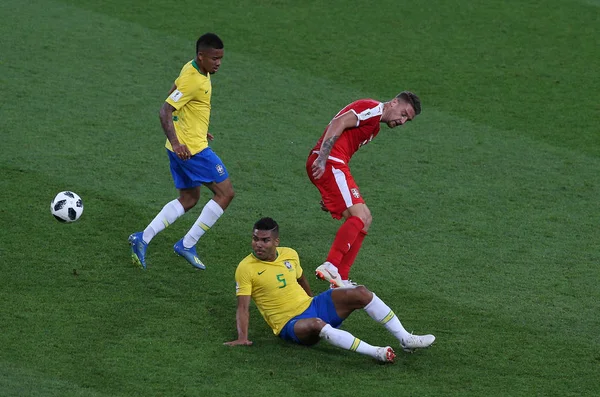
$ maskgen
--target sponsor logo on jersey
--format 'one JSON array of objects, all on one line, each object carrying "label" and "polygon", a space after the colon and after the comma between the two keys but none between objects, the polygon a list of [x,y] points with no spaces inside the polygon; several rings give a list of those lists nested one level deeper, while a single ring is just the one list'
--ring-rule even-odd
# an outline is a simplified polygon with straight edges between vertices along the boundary
[{"label": "sponsor logo on jersey", "polygon": [[359,197],[360,199],[360,194],[358,189],[356,188],[351,188],[351,192],[354,197],[358,199]]},{"label": "sponsor logo on jersey", "polygon": [[168,97],[175,102],[179,102],[178,101],[183,95],[183,93],[176,89],[171,93],[172,94]]}]

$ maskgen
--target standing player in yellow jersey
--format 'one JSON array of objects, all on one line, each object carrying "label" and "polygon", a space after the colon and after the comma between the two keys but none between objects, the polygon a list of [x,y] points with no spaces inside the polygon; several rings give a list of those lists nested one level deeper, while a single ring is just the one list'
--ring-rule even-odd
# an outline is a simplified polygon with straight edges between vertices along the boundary
[{"label": "standing player in yellow jersey", "polygon": [[212,87],[210,75],[218,72],[224,53],[222,40],[215,34],[207,32],[197,40],[195,58],[184,65],[159,113],[162,127],[167,138],[166,145],[171,171],[175,186],[179,191],[179,197],[166,204],[143,232],[138,232],[129,236],[133,262],[146,269],[145,257],[148,244],[156,234],[163,230],[196,205],[200,196],[200,186],[205,184],[215,195],[204,207],[198,219],[185,236],[174,245],[174,251],[184,258],[196,268],[206,269],[198,257],[195,246],[200,237],[213,226],[233,199],[234,191],[227,171],[222,161],[208,145],[208,141],[214,139],[208,130],[210,116]]},{"label": "standing player in yellow jersey", "polygon": [[341,324],[354,310],[364,309],[369,316],[381,324],[397,338],[403,350],[409,352],[430,346],[436,340],[433,335],[412,335],[406,331],[394,313],[380,298],[363,286],[332,289],[313,297],[308,283],[303,273],[297,252],[290,248],[279,247],[279,226],[272,218],[262,218],[254,224],[252,239],[253,252],[241,261],[235,273],[237,298],[238,302],[236,316],[238,339],[224,344],[233,346],[253,344],[248,338],[250,300],[254,300],[259,311],[274,333],[285,340],[306,345],[315,345],[321,338],[334,346],[368,355],[382,362],[393,362],[396,353],[390,346],[382,347],[373,346],[355,337],[348,332],[337,329]]}]

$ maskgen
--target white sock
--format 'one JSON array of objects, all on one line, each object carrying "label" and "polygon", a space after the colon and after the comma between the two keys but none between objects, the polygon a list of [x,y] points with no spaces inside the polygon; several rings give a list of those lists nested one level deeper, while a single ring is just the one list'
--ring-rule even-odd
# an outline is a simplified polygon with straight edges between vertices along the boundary
[{"label": "white sock", "polygon": [[376,358],[377,347],[375,347],[355,337],[347,331],[340,330],[333,327],[329,324],[321,329],[319,336],[326,341],[334,346],[347,350],[354,351]]},{"label": "white sock", "polygon": [[143,240],[148,244],[156,234],[163,230],[185,213],[184,209],[178,199],[175,199],[165,205],[155,218],[152,221],[143,232]]},{"label": "white sock", "polygon": [[405,329],[396,315],[382,300],[373,293],[373,298],[371,302],[364,307],[364,309],[371,318],[380,323],[400,341],[411,335]]},{"label": "white sock", "polygon": [[186,248],[190,248],[196,244],[200,237],[202,237],[216,222],[224,212],[222,208],[212,199],[207,202],[196,222],[184,237],[183,242],[183,246]]}]

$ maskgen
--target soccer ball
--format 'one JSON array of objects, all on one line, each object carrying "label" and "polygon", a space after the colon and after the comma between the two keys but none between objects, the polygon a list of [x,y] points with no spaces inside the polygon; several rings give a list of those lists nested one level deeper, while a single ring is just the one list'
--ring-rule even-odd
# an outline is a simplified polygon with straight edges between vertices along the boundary
[{"label": "soccer ball", "polygon": [[81,198],[76,194],[70,191],[65,191],[58,193],[51,203],[50,209],[53,216],[60,222],[66,223],[73,222],[79,219],[83,211],[83,204]]}]

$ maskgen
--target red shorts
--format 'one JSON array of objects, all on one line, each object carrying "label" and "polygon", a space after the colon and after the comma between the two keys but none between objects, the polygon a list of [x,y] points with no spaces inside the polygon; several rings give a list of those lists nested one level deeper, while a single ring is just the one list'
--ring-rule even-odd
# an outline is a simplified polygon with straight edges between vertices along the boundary
[{"label": "red shorts", "polygon": [[324,174],[320,179],[315,179],[312,175],[312,164],[319,155],[313,152],[307,159],[306,168],[307,173],[311,181],[319,190],[324,204],[334,219],[342,219],[342,213],[348,208],[356,204],[364,204],[365,202],[360,194],[359,189],[351,174],[347,164],[336,162],[332,160],[327,160]]}]

